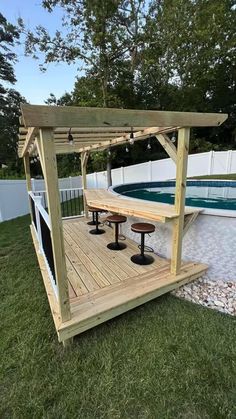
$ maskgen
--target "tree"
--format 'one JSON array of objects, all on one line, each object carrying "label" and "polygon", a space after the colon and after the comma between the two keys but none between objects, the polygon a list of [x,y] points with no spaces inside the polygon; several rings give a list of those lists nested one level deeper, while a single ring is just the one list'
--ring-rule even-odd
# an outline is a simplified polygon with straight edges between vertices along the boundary
[{"label": "tree", "polygon": [[4,102],[4,94],[6,93],[6,89],[1,82],[6,82],[11,84],[15,83],[16,80],[14,72],[13,64],[16,60],[16,54],[11,51],[11,47],[13,47],[17,39],[19,39],[19,34],[17,28],[13,25],[8,22],[4,16],[0,12],[0,81],[1,79],[0,88],[0,101],[1,107]]},{"label": "tree", "polygon": [[40,65],[43,69],[45,63],[65,61],[69,64],[77,62],[91,78],[98,80],[102,97],[102,106],[109,107],[113,100],[110,96],[110,89],[113,90],[113,84],[121,69],[123,73],[124,63],[128,63],[129,73],[133,76],[139,57],[139,51],[143,44],[143,29],[145,18],[145,0],[44,0],[41,5],[51,13],[55,7],[60,6],[64,12],[63,26],[67,32],[64,36],[63,31],[57,30],[53,36],[41,25],[37,26],[34,31],[26,30],[23,21],[19,20],[20,28],[26,34],[25,45],[25,51],[27,55],[38,56],[38,52],[44,53],[44,62]]},{"label": "tree", "polygon": [[15,171],[19,173],[21,169],[21,165],[19,160],[17,151],[18,141],[19,126],[20,108],[20,104],[26,100],[20,95],[20,93],[13,89],[7,89],[7,90],[4,96],[4,106],[1,107],[0,122],[0,162],[8,166],[10,171]]},{"label": "tree", "polygon": [[235,31],[236,21],[236,14],[235,1],[229,0],[216,0],[214,2],[199,0],[154,0],[149,10],[149,17],[146,29],[148,47],[144,53],[139,72],[139,92],[141,100],[147,107],[163,109],[184,111],[221,112],[229,113],[229,120],[220,128],[194,131],[203,137],[208,136],[211,141],[222,142],[231,140],[230,132],[235,124],[236,111],[235,107],[236,99],[236,35]]},{"label": "tree", "polygon": [[0,13],[0,164],[4,164],[8,166],[8,171],[17,172],[19,173],[21,168],[17,153],[20,109],[20,103],[26,101],[16,90],[7,88],[5,83],[14,84],[16,80],[13,65],[16,60],[16,54],[11,49],[15,44],[19,38],[19,34],[17,28],[8,22],[4,16]]}]

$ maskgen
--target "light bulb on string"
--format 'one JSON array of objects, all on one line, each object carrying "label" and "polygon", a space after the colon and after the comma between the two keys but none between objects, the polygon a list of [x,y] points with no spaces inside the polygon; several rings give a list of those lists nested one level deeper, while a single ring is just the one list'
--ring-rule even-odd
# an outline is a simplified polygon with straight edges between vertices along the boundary
[{"label": "light bulb on string", "polygon": [[129,137],[129,142],[132,146],[134,143],[134,138],[133,127],[131,127],[130,138]]},{"label": "light bulb on string", "polygon": [[151,150],[151,135],[149,135],[148,143],[147,146],[147,150]]},{"label": "light bulb on string", "polygon": [[107,152],[108,156],[111,156],[111,148],[109,147]]},{"label": "light bulb on string", "polygon": [[125,150],[127,154],[129,151],[128,145],[126,143],[126,147]]},{"label": "light bulb on string", "polygon": [[74,140],[72,135],[71,132],[71,127],[68,132],[68,141],[70,145],[73,145],[74,144]]},{"label": "light bulb on string", "polygon": [[171,137],[171,142],[174,143],[176,142],[176,134],[174,131]]}]

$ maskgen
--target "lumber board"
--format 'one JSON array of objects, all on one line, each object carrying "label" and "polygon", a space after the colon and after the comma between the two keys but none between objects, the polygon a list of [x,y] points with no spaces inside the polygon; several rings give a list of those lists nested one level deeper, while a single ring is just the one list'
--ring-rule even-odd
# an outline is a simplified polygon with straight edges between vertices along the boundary
[{"label": "lumber board", "polygon": [[51,237],[55,270],[57,282],[59,304],[62,321],[67,321],[70,317],[70,311],[68,287],[64,246],[61,215],[61,209],[59,191],[58,180],[57,165],[53,139],[52,133],[52,129],[40,129],[40,138],[39,140],[41,148],[44,172],[44,178],[45,182],[48,206],[51,226]]},{"label": "lumber board", "polygon": [[[124,215],[138,217],[149,220],[158,221],[164,223],[169,221],[178,217],[178,213],[174,205],[167,204],[154,202],[150,202],[142,200],[136,199],[127,199],[120,195],[116,195],[111,192],[104,189],[88,189],[84,191],[86,199],[88,205]],[[190,207],[186,207],[185,214],[193,213],[197,211],[196,209]]]},{"label": "lumber board", "polygon": [[209,126],[216,126],[220,125],[227,119],[227,115],[222,113],[205,113],[183,112],[158,111],[105,108],[78,107],[72,106],[55,106],[37,105],[21,104],[21,108],[23,121],[25,127],[36,127],[40,128],[47,127],[101,127],[114,126],[131,127],[141,125],[145,127],[158,126],[184,126],[188,127]]},{"label": "lumber board", "polygon": [[37,134],[38,130],[38,128],[33,126],[30,126],[27,133],[23,147],[21,151],[20,157],[24,157],[24,156],[28,151],[28,149],[34,139]]},{"label": "lumber board", "polygon": [[30,228],[34,246],[35,247],[36,255],[38,260],[39,266],[43,280],[51,311],[54,323],[56,330],[58,330],[62,320],[61,319],[59,305],[54,293],[54,291],[51,284],[46,265],[42,254],[40,254],[38,241],[35,234],[33,226],[31,224]]},{"label": "lumber board", "polygon": [[171,267],[171,272],[175,274],[179,273],[181,263],[182,247],[183,233],[185,210],[185,206],[186,184],[187,173],[188,155],[189,146],[190,128],[181,128],[178,133],[178,139],[177,162],[176,179],[175,202],[175,209],[179,216],[174,220],[173,225],[173,229]]},{"label": "lumber board", "polygon": [[92,299],[88,297],[87,301],[80,303],[78,298],[77,304],[77,308],[74,304],[73,308],[71,320],[60,325],[58,332],[59,340],[64,340],[98,325],[112,318],[130,310],[161,295],[187,283],[201,276],[206,271],[207,266],[203,264],[194,264],[188,267],[183,266],[179,274],[176,276],[167,272],[162,272],[158,278],[156,271],[146,276],[144,281],[141,276],[135,280],[130,280],[120,283],[115,289],[111,289],[107,294],[100,293],[99,297]]},{"label": "lumber board", "polygon": [[167,135],[163,133],[164,134],[157,134],[156,137],[171,159],[176,163],[177,161],[177,151],[175,146],[171,141]]}]

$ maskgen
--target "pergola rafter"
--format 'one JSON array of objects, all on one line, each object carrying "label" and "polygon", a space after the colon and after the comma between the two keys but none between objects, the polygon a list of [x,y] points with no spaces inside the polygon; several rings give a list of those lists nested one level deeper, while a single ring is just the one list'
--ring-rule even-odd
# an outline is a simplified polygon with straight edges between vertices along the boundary
[{"label": "pergola rafter", "polygon": [[[158,137],[158,134],[166,134],[176,130],[180,127],[203,126],[216,126],[221,124],[228,117],[224,114],[208,114],[185,112],[145,111],[138,110],[95,108],[63,107],[29,105],[23,104],[21,122],[25,126],[20,128],[19,141],[19,155],[23,156],[27,151],[30,155],[35,150],[32,144],[37,136],[38,128],[51,128],[53,132],[56,154],[64,154],[89,151],[103,150],[106,148],[126,143],[129,140],[131,129],[134,134],[134,141],[146,139],[150,134],[155,135],[162,144],[168,142],[167,137]],[[72,147],[68,142],[68,132],[69,128],[74,139]]]}]

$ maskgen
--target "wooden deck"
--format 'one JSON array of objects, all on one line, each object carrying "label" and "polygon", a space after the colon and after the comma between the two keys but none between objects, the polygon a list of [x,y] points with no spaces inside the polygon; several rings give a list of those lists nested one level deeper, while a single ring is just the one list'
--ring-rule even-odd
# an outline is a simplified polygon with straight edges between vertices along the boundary
[{"label": "wooden deck", "polygon": [[139,252],[137,244],[130,239],[126,239],[127,248],[118,252],[109,250],[106,246],[108,242],[113,241],[113,230],[107,226],[101,227],[106,230],[105,234],[97,236],[88,234],[91,228],[83,218],[63,221],[66,259],[69,284],[70,284],[71,320],[61,325],[58,330],[59,339],[64,340],[69,338],[139,305],[171,290],[198,277],[207,269],[207,265],[190,263],[184,264],[179,275],[175,276],[170,274],[170,261],[154,255],[155,261],[152,265],[144,266],[135,265],[130,259],[131,255]]},{"label": "wooden deck", "polygon": [[130,259],[131,255],[139,252],[137,244],[130,239],[126,239],[127,248],[118,252],[109,250],[106,246],[108,242],[113,241],[113,229],[107,226],[102,226],[106,233],[98,236],[89,234],[89,229],[94,228],[87,225],[87,221],[83,218],[63,220],[64,239],[70,299],[71,320],[62,323],[59,315],[58,305],[49,280],[42,256],[38,252],[37,241],[31,229],[38,258],[56,329],[58,334],[59,341],[63,341],[142,304],[201,276],[207,269],[207,265],[192,263],[183,263],[180,273],[176,276],[170,273],[170,261],[153,254],[156,262],[147,266],[139,266],[132,263]]}]

